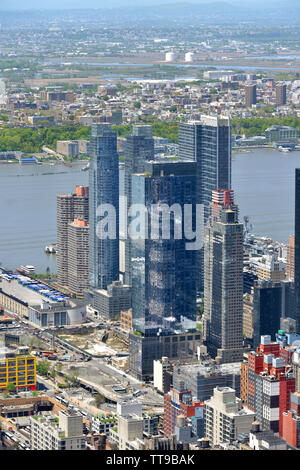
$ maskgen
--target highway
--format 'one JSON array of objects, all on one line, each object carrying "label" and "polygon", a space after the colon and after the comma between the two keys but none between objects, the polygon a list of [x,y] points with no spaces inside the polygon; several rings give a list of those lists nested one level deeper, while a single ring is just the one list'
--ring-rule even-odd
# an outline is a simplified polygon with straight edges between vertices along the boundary
[{"label": "highway", "polygon": [[[65,362],[64,364],[72,366],[81,370],[87,369],[87,374],[80,373],[78,378],[82,379],[81,383],[90,387],[102,394],[109,400],[117,402],[123,399],[133,398],[137,398],[148,406],[159,407],[163,407],[163,397],[156,392],[151,385],[145,385],[127,373],[119,370],[107,363],[108,358],[91,358],[90,354],[85,354],[84,351],[80,352],[71,345],[59,340],[55,335],[55,345],[65,354],[67,351],[72,353],[73,358],[72,362]],[[23,319],[19,319],[14,326],[14,329],[20,333],[24,334],[29,333],[44,341],[49,345],[51,345],[53,338],[52,332],[46,331],[32,326],[32,324]],[[122,394],[114,391],[115,386],[129,387],[128,393]],[[56,389],[56,386],[47,379],[47,386]],[[120,329],[116,327],[116,332]],[[89,362],[84,362],[89,358]],[[11,328],[10,332],[15,331]],[[30,331],[35,330],[32,334]],[[52,362],[57,364],[57,361]],[[97,376],[99,373],[99,380]]]},{"label": "highway", "polygon": [[[119,371],[110,365],[104,364],[102,362],[96,361],[95,367],[107,374],[116,377],[120,377],[120,382],[125,384],[129,383],[132,388],[132,392],[141,392],[141,396],[143,396],[143,403],[148,402],[153,405],[157,404],[162,405],[163,403],[163,399],[160,395],[153,391],[152,387],[149,385],[143,386],[143,383],[134,378],[128,374],[124,372]],[[93,363],[93,361],[90,362]]]}]

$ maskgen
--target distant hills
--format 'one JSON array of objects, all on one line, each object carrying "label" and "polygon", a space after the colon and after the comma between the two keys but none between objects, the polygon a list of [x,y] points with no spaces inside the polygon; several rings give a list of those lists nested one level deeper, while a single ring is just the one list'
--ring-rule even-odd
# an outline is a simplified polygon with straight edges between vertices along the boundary
[{"label": "distant hills", "polygon": [[211,22],[219,19],[226,21],[230,19],[244,21],[258,21],[267,25],[270,20],[274,20],[278,22],[294,21],[300,18],[300,0],[189,0],[185,2],[177,2],[173,0],[111,0],[107,3],[103,0],[43,0],[43,3],[39,0],[13,0],[0,0],[0,24],[1,16],[5,15],[4,11],[26,11],[28,16],[28,10],[34,10],[35,14],[39,11],[52,10],[51,15],[58,12],[62,15],[64,9],[73,10],[74,15],[82,15],[90,9],[97,9],[97,13],[106,19],[115,18],[117,14],[122,15],[127,19],[131,16],[135,18],[158,21],[170,18],[179,18],[183,21],[193,18],[196,20],[200,17],[204,20]]},{"label": "distant hills", "polygon": [[83,9],[90,8],[101,9],[124,8],[145,8],[159,5],[164,9],[171,7],[179,7],[187,4],[198,7],[224,9],[235,7],[246,9],[284,8],[294,8],[300,10],[299,0],[223,0],[219,1],[211,0],[191,0],[188,2],[177,2],[173,0],[110,0],[109,4],[104,0],[43,0],[43,3],[39,0],[14,0],[1,0],[0,5],[0,10],[22,10],[35,9],[40,10],[47,9],[58,10],[67,9]]},{"label": "distant hills", "polygon": [[[45,9],[74,9],[95,8],[99,9],[114,8],[122,8],[133,7],[137,8],[150,7],[158,5],[162,5],[163,9],[168,5],[172,7],[179,7],[180,3],[173,0],[110,0],[109,4],[104,0],[43,0],[43,3],[39,0],[13,0],[1,0],[0,10],[21,10],[36,9],[40,10]],[[258,9],[260,10],[268,8],[274,9],[281,8],[294,8],[300,10],[299,0],[226,0],[222,1],[206,0],[192,0],[187,3],[200,7],[204,5],[207,8],[227,9],[233,7],[246,8],[250,10]]]}]

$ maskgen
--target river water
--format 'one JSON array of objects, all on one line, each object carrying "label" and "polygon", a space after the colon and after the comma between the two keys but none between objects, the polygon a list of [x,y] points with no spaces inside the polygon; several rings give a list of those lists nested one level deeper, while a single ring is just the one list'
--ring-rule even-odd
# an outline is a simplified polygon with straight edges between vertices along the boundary
[{"label": "river water", "polygon": [[[0,263],[7,268],[13,269],[23,264],[33,264],[36,268],[36,272],[44,273],[49,266],[51,273],[56,273],[56,255],[45,255],[44,250],[45,245],[56,242],[56,195],[73,192],[76,185],[88,185],[88,172],[80,171],[84,163],[70,168],[59,164],[54,166],[44,165],[38,165],[0,164],[0,212],[1,216],[0,231]],[[239,205],[241,221],[243,216],[248,215],[253,226],[253,233],[260,235],[267,235],[280,242],[287,242],[289,236],[294,230],[294,180],[295,168],[300,166],[300,152],[282,153],[275,150],[260,150],[247,152],[234,153],[232,165],[232,185],[236,195],[236,201]],[[123,187],[123,170],[121,170],[120,188]]]},{"label": "river water", "polygon": [[0,164],[0,212],[1,216],[0,235],[0,261],[3,266],[12,269],[23,264],[30,264],[36,266],[36,272],[44,273],[49,266],[51,273],[56,273],[56,255],[45,255],[44,249],[47,244],[56,243],[56,195],[73,192],[75,185],[88,185],[88,172],[83,172],[79,169],[85,164],[83,162],[80,166],[68,167],[59,164],[54,166],[27,164]]},{"label": "river water", "polygon": [[[243,70],[247,71],[264,70],[286,70],[290,66],[275,66],[267,64],[263,66],[235,65],[225,65],[219,62],[217,63],[197,64],[193,63],[174,63],[168,62],[146,63],[122,63],[118,62],[104,63],[87,62],[77,61],[72,61],[71,65],[83,65],[93,67],[120,67],[120,69],[129,67],[136,68],[141,68],[145,67],[150,68],[154,68],[158,66],[168,66],[182,68],[197,68],[201,69],[206,68],[212,68],[218,70],[235,70],[239,71]],[[251,57],[251,59],[273,59],[278,60],[284,57],[276,56],[262,56],[260,57]],[[45,66],[54,65],[61,65],[65,62],[59,61],[50,61],[42,63]],[[123,77],[123,74],[117,75],[113,74],[115,78]],[[294,65],[294,69],[300,69],[299,65]],[[39,72],[36,77],[37,78],[41,77]],[[298,56],[293,57],[297,58]]]},{"label": "river water", "polygon": [[255,150],[250,153],[241,153],[233,154],[232,171],[232,186],[235,191],[236,197],[236,201],[239,206],[240,212],[240,219],[246,215],[248,215],[253,226],[253,233],[263,236],[266,235],[272,238],[283,243],[287,243],[289,235],[294,233],[295,187],[295,168],[300,167],[300,152],[296,151],[288,153],[283,153],[276,150]]}]

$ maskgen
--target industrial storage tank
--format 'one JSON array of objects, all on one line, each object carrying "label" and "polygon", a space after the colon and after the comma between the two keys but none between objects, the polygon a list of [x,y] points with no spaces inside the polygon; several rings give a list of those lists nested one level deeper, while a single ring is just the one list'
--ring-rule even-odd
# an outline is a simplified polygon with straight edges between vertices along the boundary
[{"label": "industrial storage tank", "polygon": [[168,62],[173,62],[175,59],[175,53],[171,52],[167,52],[165,55],[165,61]]},{"label": "industrial storage tank", "polygon": [[194,58],[194,54],[193,52],[189,52],[185,54],[185,62],[193,62]]}]

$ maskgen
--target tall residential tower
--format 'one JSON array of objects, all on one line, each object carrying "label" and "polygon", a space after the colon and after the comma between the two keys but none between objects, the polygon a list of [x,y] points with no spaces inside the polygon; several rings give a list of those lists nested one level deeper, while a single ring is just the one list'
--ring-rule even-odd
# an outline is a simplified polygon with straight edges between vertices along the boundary
[{"label": "tall residential tower", "polygon": [[[125,207],[127,215],[131,203],[132,193],[132,175],[135,173],[143,173],[145,168],[145,163],[154,159],[154,141],[152,135],[152,126],[148,125],[134,125],[132,129],[132,134],[127,136],[124,149],[125,153],[125,194],[126,200]],[[131,285],[131,239],[127,236],[125,243],[125,283]]]},{"label": "tall residential tower", "polygon": [[248,107],[253,107],[251,106],[257,103],[256,85],[254,84],[247,84],[249,85],[245,85],[245,106]]},{"label": "tall residential tower", "polygon": [[[76,242],[74,246],[74,240],[69,237],[70,226],[75,220],[88,222],[89,214],[89,188],[82,186],[76,186],[75,194],[57,195],[57,260],[58,282],[59,286],[69,288],[70,275],[72,278],[72,288],[74,293],[78,293],[76,287],[76,280],[74,276],[73,266],[70,266],[70,249],[77,251]],[[82,256],[86,258],[88,251],[88,246],[86,242],[84,249],[85,253],[82,252]],[[85,283],[84,288],[89,287]],[[72,270],[72,275],[70,274]]]},{"label": "tall residential tower", "polygon": [[[119,172],[117,146],[117,137],[115,132],[111,128],[111,124],[107,123],[92,124],[91,132],[90,147],[89,192],[90,190],[89,205],[89,273],[90,287],[104,289],[114,281],[119,279]],[[98,225],[102,218],[107,216],[108,206],[104,205],[109,205],[113,209],[114,215],[111,224],[113,225],[114,233],[105,238],[103,234],[100,234]]]},{"label": "tall residential tower", "polygon": [[[191,227],[195,228],[196,184],[196,162],[148,162],[145,167],[145,173],[132,174],[132,204],[138,204],[146,209],[142,220],[139,224],[141,233],[132,240],[131,258],[132,270],[132,320],[134,333],[130,335],[130,367],[133,373],[140,377],[152,375],[153,369],[153,360],[162,358],[164,338],[168,335],[175,335],[176,345],[169,336],[168,342],[169,348],[166,354],[169,358],[187,354],[192,347],[187,348],[186,338],[182,336],[181,345],[177,343],[177,334],[185,331],[183,325],[187,323],[189,328],[195,328],[196,310],[197,251],[187,248],[188,240],[184,231],[184,223],[183,218],[188,217],[185,212],[184,205],[189,204],[195,213],[191,213]],[[151,218],[152,210],[155,206],[159,217]],[[164,233],[164,222],[168,229],[168,234]],[[189,333],[190,341],[194,341],[193,333]]]},{"label": "tall residential tower", "polygon": [[[193,121],[186,123],[181,123],[179,129],[179,156],[180,160],[189,160],[197,162],[197,204],[204,204],[204,223],[206,223],[210,214],[210,206],[212,195],[212,191],[216,189],[230,189],[231,185],[231,132],[230,121],[228,117],[221,116],[217,117],[203,115],[199,121]],[[198,290],[203,292],[204,280],[204,257],[203,250],[199,250],[198,257]]]},{"label": "tall residential tower", "polygon": [[236,362],[242,359],[243,335],[243,224],[238,222],[238,207],[233,203],[233,190],[217,190],[212,193],[211,216],[205,228],[204,244],[205,260],[204,301],[204,334],[208,350],[211,356],[220,357],[222,362]]},{"label": "tall residential tower", "polygon": [[[132,179],[132,204],[144,204],[147,210],[146,216],[148,220],[148,238],[143,238],[132,240],[132,301],[133,327],[147,336],[147,330],[156,329],[163,326],[163,319],[172,317],[180,322],[181,316],[195,320],[196,310],[196,251],[186,249],[187,241],[183,235],[181,239],[176,239],[175,230],[176,217],[180,215],[170,211],[170,238],[162,238],[162,218],[157,222],[160,227],[155,227],[155,221],[150,218],[151,206],[156,205],[163,211],[165,205],[171,206],[176,203],[184,215],[184,204],[192,204],[195,208],[196,190],[195,163],[183,162],[162,163],[156,162],[147,164],[147,172],[142,174],[133,174]],[[152,232],[154,228],[159,228],[159,239],[151,239]]]},{"label": "tall residential tower", "polygon": [[276,104],[277,106],[281,106],[285,105],[287,101],[286,97],[287,93],[287,88],[286,84],[282,83],[277,83],[275,89]]},{"label": "tall residential tower", "polygon": [[295,294],[295,306],[296,332],[300,335],[300,168],[295,169],[295,229],[294,252],[294,272]]}]

